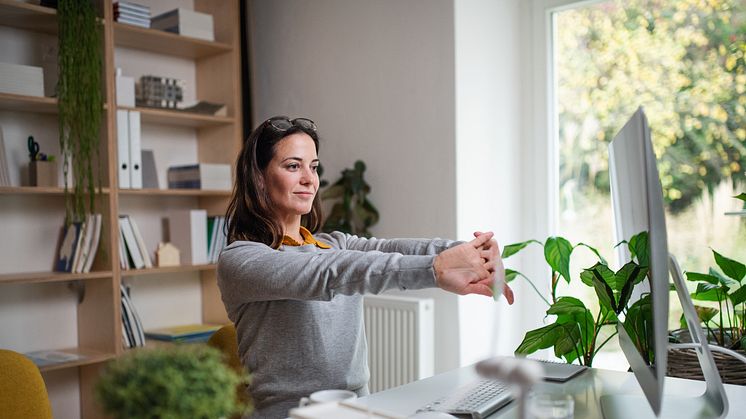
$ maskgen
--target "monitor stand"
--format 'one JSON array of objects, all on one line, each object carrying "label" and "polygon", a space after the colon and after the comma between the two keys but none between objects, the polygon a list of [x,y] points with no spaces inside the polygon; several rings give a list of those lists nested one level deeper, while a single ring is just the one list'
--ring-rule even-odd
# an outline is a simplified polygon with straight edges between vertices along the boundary
[{"label": "monitor stand", "polygon": [[[621,419],[625,418],[644,419],[653,419],[657,417],[668,419],[716,419],[725,418],[728,411],[728,402],[726,394],[705,336],[701,326],[678,263],[673,255],[669,255],[669,268],[692,338],[692,342],[699,345],[696,351],[705,380],[706,389],[703,395],[693,397],[669,395],[663,395],[661,415],[656,415],[644,395],[603,395],[600,400],[602,413],[605,419]],[[619,326],[620,345],[634,345],[623,327]]]}]

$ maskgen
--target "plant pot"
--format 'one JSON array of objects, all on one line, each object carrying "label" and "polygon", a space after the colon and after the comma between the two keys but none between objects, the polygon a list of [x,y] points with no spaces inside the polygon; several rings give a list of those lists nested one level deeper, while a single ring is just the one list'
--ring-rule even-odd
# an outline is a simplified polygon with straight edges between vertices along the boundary
[{"label": "plant pot", "polygon": [[[694,349],[669,349],[668,353],[667,376],[691,379],[704,380],[703,374],[699,362],[698,357]],[[723,353],[711,351],[717,368],[724,383],[742,385],[746,385],[746,364],[735,358]],[[680,342],[685,343],[692,342],[687,330],[676,330],[671,333]],[[746,357],[746,351],[737,348],[736,352]],[[710,346],[717,346],[711,342]]]}]

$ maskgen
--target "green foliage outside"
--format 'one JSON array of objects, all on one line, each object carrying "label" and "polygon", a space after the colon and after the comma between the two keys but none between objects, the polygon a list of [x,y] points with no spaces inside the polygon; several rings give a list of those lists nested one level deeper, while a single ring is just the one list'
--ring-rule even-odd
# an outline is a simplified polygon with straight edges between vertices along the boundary
[{"label": "green foliage outside", "polygon": [[723,180],[731,180],[736,186],[744,182],[746,163],[746,4],[741,0],[614,0],[557,14],[556,54],[558,58],[557,78],[559,82],[560,180],[562,186],[572,181],[579,190],[609,192],[607,148],[610,141],[638,106],[644,106],[653,132],[653,140],[666,202],[673,213],[685,209],[704,192],[712,192]]},{"label": "green foliage outside", "polygon": [[204,345],[178,345],[171,347],[133,350],[109,364],[95,387],[96,397],[107,413],[118,419],[143,418],[175,419],[198,418],[226,418],[236,414],[248,413],[248,406],[242,405],[237,396],[237,385],[248,382],[248,376],[240,376],[223,361],[221,351]]},{"label": "green foliage outside", "polygon": [[371,188],[364,178],[366,167],[362,161],[357,160],[352,169],[343,169],[341,178],[325,190],[321,195],[322,199],[333,202],[333,206],[322,227],[322,231],[327,232],[338,231],[365,237],[371,237],[369,228],[379,221],[379,212],[368,199]]},{"label": "green foliage outside", "polygon": [[[648,271],[647,233],[643,232],[631,238],[627,245],[633,260],[615,272],[610,269],[606,261],[596,249],[583,243],[573,245],[563,237],[550,237],[544,243],[532,240],[505,246],[502,256],[505,260],[531,244],[537,244],[543,247],[545,260],[551,269],[551,301],[547,301],[531,280],[521,273],[511,269],[506,269],[506,281],[510,282],[519,277],[526,279],[548,306],[546,316],[554,316],[552,323],[527,332],[515,354],[530,354],[545,348],[553,348],[556,357],[563,358],[569,363],[577,362],[582,365],[592,366],[595,355],[618,333],[615,325],[621,321],[644,359],[649,363],[653,363],[652,340],[652,314],[650,297],[647,293],[640,299],[629,304],[634,287],[646,278]],[[598,312],[594,314],[581,300],[572,296],[557,296],[557,285],[563,280],[567,283],[571,283],[570,260],[573,253],[577,248],[585,248],[591,251],[598,260],[596,264],[583,270],[579,276],[580,282],[594,291],[598,301]]]}]

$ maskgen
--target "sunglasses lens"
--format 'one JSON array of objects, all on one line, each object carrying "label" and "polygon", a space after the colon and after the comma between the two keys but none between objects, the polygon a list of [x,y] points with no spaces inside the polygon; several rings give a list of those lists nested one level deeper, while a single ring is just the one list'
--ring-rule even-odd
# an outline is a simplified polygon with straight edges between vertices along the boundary
[{"label": "sunglasses lens", "polygon": [[290,121],[286,119],[275,119],[270,121],[270,123],[272,127],[280,131],[284,131],[290,128],[292,125]]},{"label": "sunglasses lens", "polygon": [[314,122],[309,119],[305,118],[297,118],[293,120],[293,123],[306,129],[316,131],[316,126]]}]

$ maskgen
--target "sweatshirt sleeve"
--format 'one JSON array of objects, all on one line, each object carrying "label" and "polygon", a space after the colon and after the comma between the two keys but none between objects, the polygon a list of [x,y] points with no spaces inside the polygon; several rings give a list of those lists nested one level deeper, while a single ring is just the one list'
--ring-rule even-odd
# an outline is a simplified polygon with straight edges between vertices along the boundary
[{"label": "sweatshirt sleeve", "polygon": [[386,253],[400,253],[406,255],[436,255],[449,248],[463,243],[459,241],[454,241],[442,239],[413,239],[409,238],[395,239],[366,238],[335,231],[329,234],[323,233],[318,234],[315,236],[323,241],[332,242],[341,249],[368,251],[374,250]]},{"label": "sweatshirt sleeve", "polygon": [[218,282],[224,303],[238,304],[257,301],[292,299],[297,300],[331,300],[337,293],[347,295],[371,293],[375,294],[391,289],[419,289],[435,286],[435,277],[432,266],[434,255],[406,255],[376,251],[364,251],[344,249],[333,249],[322,251],[279,251],[260,243],[248,242],[235,242],[221,253],[218,265]]}]

